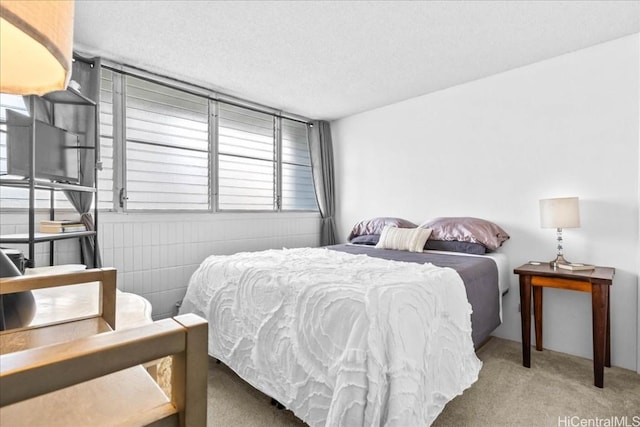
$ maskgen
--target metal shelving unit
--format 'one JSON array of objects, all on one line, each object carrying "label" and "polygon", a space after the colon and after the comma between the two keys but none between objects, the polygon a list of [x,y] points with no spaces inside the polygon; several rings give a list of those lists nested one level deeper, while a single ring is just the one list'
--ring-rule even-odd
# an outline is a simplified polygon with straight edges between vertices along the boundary
[{"label": "metal shelving unit", "polygon": [[51,241],[90,236],[96,235],[96,231],[86,231],[82,232],[51,233],[34,233],[32,237],[29,233],[2,235],[1,240],[2,243],[22,244],[28,244],[32,239],[34,243],[50,242]]},{"label": "metal shelving unit", "polygon": [[[50,265],[54,264],[54,241],[92,236],[97,240],[98,221],[97,196],[97,174],[98,152],[97,147],[82,146],[77,148],[93,150],[94,154],[93,170],[94,178],[94,186],[90,187],[66,183],[35,179],[35,115],[31,113],[31,132],[29,144],[29,175],[23,179],[19,179],[0,177],[0,186],[23,188],[29,189],[29,207],[28,212],[29,232],[22,234],[0,235],[0,244],[27,244],[29,253],[29,267],[35,267],[35,244],[46,242],[50,243]],[[49,220],[55,220],[55,213],[54,192],[59,191],[75,191],[96,193],[94,204],[94,231],[59,233],[37,233],[35,221],[35,190],[50,190]],[[63,91],[57,91],[46,94],[42,98],[51,104],[54,117],[56,105],[73,105],[82,108],[93,108],[93,118],[95,122],[95,144],[99,144],[99,123],[97,103],[70,87]],[[29,99],[31,112],[35,111],[36,96],[31,96]],[[94,265],[96,265],[97,255],[94,251]]]}]

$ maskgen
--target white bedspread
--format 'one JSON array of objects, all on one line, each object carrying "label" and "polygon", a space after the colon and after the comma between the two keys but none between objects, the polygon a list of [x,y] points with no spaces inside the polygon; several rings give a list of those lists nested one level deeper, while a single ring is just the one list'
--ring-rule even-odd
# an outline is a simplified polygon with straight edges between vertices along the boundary
[{"label": "white bedspread", "polygon": [[426,426],[431,424],[447,403],[477,380],[481,364],[475,354],[471,338],[470,308],[462,281],[454,270],[426,264],[403,263],[322,249],[302,248],[208,257],[193,275],[180,312],[195,312],[209,320],[209,353],[229,366],[248,382],[280,402],[311,426]]}]

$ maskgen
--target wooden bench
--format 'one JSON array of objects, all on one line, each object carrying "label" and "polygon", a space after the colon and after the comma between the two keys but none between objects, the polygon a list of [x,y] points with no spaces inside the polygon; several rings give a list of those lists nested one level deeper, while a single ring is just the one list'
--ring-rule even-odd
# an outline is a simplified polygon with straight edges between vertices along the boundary
[{"label": "wooden bench", "polygon": [[[0,333],[0,426],[18,425],[165,425],[206,426],[207,384],[207,322],[195,315],[184,315],[122,330],[113,330],[116,326],[116,271],[112,269],[97,269],[67,274],[0,279],[0,294],[92,282],[99,282],[99,311],[94,315],[53,322],[38,326],[9,330]],[[171,399],[167,398],[150,375],[140,365],[168,356],[173,354]]]}]

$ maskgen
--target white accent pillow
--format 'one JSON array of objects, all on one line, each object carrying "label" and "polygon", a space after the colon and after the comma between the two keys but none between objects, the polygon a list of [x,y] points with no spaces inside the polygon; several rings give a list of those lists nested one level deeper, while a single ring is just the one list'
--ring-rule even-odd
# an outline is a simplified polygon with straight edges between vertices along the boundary
[{"label": "white accent pillow", "polygon": [[400,228],[388,225],[383,228],[379,241],[375,247],[377,248],[397,250],[404,250],[412,252],[422,252],[427,241],[432,231],[430,228]]}]

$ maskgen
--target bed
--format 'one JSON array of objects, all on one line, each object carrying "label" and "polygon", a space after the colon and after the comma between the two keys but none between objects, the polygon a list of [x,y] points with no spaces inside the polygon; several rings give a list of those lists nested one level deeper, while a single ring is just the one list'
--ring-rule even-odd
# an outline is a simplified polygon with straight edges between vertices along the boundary
[{"label": "bed", "polygon": [[509,290],[509,265],[505,253],[488,253],[481,255],[446,251],[428,250],[421,253],[381,249],[366,245],[342,244],[328,247],[330,249],[353,254],[364,254],[368,256],[404,262],[425,263],[431,263],[436,266],[452,268],[459,274],[464,283],[468,300],[473,310],[471,314],[472,332],[472,340],[476,349],[486,342],[492,332],[502,323],[502,298]]},{"label": "bed", "polygon": [[448,402],[476,381],[482,364],[475,354],[474,347],[484,341],[500,322],[500,295],[506,289],[500,273],[507,267],[504,257],[497,254],[486,256],[429,251],[409,252],[364,245],[345,244],[321,248],[282,249],[207,258],[192,276],[180,312],[193,312],[209,320],[209,354],[229,366],[247,382],[284,405],[311,426],[407,426],[430,425]]}]

